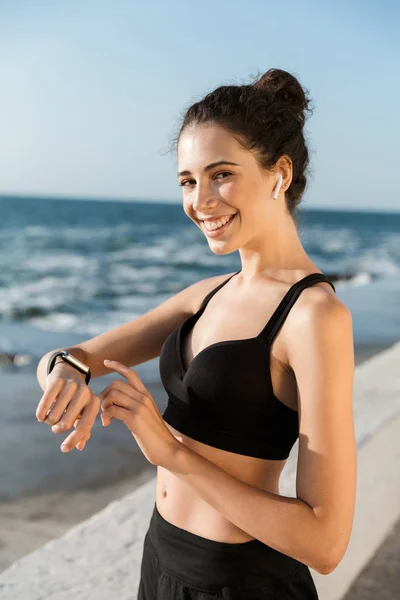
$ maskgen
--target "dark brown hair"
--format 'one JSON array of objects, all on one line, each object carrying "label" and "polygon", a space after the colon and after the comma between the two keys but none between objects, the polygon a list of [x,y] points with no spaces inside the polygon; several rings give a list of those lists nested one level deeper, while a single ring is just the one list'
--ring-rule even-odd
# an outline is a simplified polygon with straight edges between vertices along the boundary
[{"label": "dark brown hair", "polygon": [[303,129],[308,113],[312,113],[308,92],[299,82],[295,76],[284,70],[272,68],[261,76],[257,75],[253,82],[245,85],[227,85],[218,87],[186,110],[179,132],[173,143],[176,151],[181,135],[187,127],[208,122],[216,123],[231,132],[242,148],[253,152],[261,168],[270,169],[284,153],[292,160],[293,176],[291,184],[285,193],[287,207],[291,215],[294,215],[296,207],[300,202],[307,183],[307,169],[309,162],[309,154],[306,144]]}]

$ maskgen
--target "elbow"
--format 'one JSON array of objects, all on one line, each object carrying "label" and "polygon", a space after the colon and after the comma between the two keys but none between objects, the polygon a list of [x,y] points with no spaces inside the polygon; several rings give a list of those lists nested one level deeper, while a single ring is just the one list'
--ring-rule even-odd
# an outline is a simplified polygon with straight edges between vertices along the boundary
[{"label": "elbow", "polygon": [[312,567],[319,573],[323,575],[327,575],[333,572],[338,566],[342,560],[346,552],[350,537],[350,531],[346,535],[334,524],[325,525],[320,530],[320,540],[323,540],[320,545],[318,555],[315,559],[316,566]]},{"label": "elbow", "polygon": [[338,565],[338,563],[336,564],[331,562],[329,563],[324,563],[323,565],[319,565],[318,568],[314,569],[320,574],[323,575],[327,575],[333,572]]},{"label": "elbow", "polygon": [[327,575],[333,572],[337,567],[340,563],[343,557],[344,553],[340,552],[336,550],[330,550],[329,552],[321,553],[320,560],[318,564],[315,569],[318,573],[323,575]]}]

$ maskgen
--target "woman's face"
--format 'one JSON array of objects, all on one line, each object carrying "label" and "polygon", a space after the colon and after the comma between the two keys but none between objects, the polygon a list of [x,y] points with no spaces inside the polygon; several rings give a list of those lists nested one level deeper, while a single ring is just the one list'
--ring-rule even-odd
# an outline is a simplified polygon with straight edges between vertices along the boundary
[{"label": "woman's face", "polygon": [[[276,176],[261,169],[252,153],[242,149],[230,132],[217,124],[202,124],[185,129],[180,138],[178,146],[178,176],[183,196],[183,207],[186,214],[202,230],[214,252],[223,254],[230,253],[249,244],[259,236],[265,237],[269,226],[273,221],[274,201],[271,197],[276,181]],[[219,230],[208,232],[203,220],[212,219],[215,223],[223,217],[235,218]]]}]

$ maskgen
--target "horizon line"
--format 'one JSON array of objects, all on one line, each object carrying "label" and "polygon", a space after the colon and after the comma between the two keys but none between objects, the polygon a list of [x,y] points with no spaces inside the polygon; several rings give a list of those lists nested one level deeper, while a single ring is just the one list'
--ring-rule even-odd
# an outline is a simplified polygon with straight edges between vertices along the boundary
[{"label": "horizon line", "polygon": [[[181,200],[163,199],[128,197],[108,197],[86,196],[70,196],[63,194],[50,194],[30,193],[32,194],[13,192],[0,192],[0,200],[6,198],[13,199],[13,198],[24,199],[57,200],[57,201],[68,200],[74,201],[113,202],[138,203],[145,204],[168,204],[177,206],[181,204]],[[315,204],[307,205],[305,202],[303,206],[299,205],[298,211],[306,210],[326,212],[342,212],[378,214],[391,214],[400,215],[400,208],[397,210],[392,208],[384,207],[377,209],[369,207],[352,208],[331,206],[327,205],[322,207]]]}]

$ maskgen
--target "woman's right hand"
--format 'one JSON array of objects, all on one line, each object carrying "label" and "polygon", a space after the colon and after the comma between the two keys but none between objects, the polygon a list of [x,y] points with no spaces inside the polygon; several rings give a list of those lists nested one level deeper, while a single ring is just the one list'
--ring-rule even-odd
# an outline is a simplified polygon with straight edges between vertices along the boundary
[{"label": "woman's right hand", "polygon": [[100,408],[101,402],[99,398],[88,386],[85,381],[85,375],[70,365],[63,362],[58,362],[46,379],[46,388],[36,410],[36,416],[38,420],[51,426],[53,433],[60,434],[74,427],[74,431],[66,438],[61,446],[61,450],[66,452],[76,447],[81,451],[91,436],[91,431]]}]

